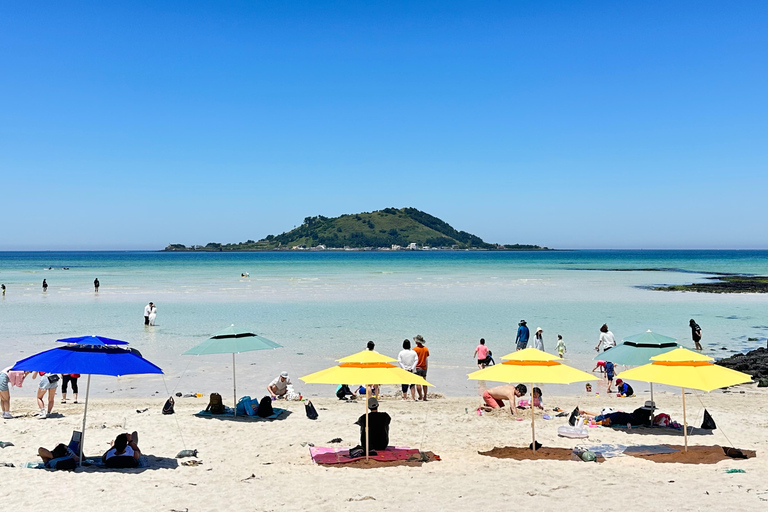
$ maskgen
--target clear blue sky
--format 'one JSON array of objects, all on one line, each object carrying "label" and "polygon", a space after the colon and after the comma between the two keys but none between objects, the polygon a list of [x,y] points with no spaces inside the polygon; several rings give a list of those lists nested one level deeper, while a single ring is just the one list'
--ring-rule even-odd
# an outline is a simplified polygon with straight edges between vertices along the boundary
[{"label": "clear blue sky", "polygon": [[334,215],[413,205],[491,242],[539,244],[562,248],[768,248],[768,51],[768,2],[598,2],[555,1],[315,2],[3,2],[0,6],[0,183],[2,214],[0,249],[157,249],[171,243],[239,242],[289,230],[309,215]]}]

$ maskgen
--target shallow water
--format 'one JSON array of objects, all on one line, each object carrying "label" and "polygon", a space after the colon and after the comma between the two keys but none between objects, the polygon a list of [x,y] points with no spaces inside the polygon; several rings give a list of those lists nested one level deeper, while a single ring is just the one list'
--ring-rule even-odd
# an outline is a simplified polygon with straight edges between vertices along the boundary
[{"label": "shallow water", "polygon": [[[718,357],[764,345],[768,335],[767,296],[754,294],[732,295],[656,292],[643,286],[699,281],[711,271],[768,275],[768,251],[574,251],[530,253],[458,252],[331,252],[247,253],[71,252],[0,252],[0,279],[9,289],[0,302],[0,364],[8,365],[25,356],[55,345],[56,338],[95,333],[127,341],[165,370],[169,391],[197,392],[223,391],[231,387],[231,356],[183,356],[179,355],[230,323],[250,328],[285,347],[274,351],[238,354],[239,393],[261,396],[268,381],[284,368],[296,377],[333,365],[334,359],[362,349],[368,340],[375,340],[378,350],[395,357],[403,340],[422,333],[431,352],[429,379],[443,394],[474,394],[477,384],[465,378],[475,368],[472,355],[478,339],[483,336],[496,357],[512,351],[517,322],[524,317],[532,331],[542,326],[546,349],[553,349],[558,332],[565,337],[568,363],[590,371],[600,325],[606,321],[618,339],[650,329],[676,338],[685,346],[691,346],[688,320],[694,317],[702,327],[707,354]],[[166,391],[162,379],[146,376],[93,379],[96,395],[114,392],[135,395]],[[158,307],[157,326],[143,326],[143,306],[152,299]],[[321,387],[304,385],[295,378],[295,385],[308,394],[326,391]],[[97,276],[102,284],[98,295],[91,284]],[[49,282],[48,292],[40,290],[43,277]]]}]

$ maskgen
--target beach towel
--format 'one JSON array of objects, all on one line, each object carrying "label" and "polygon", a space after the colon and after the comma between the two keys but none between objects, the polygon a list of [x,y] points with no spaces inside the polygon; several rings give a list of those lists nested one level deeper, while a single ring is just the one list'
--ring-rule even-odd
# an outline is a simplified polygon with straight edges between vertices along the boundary
[{"label": "beach towel", "polygon": [[[241,419],[245,421],[262,421],[266,420],[269,421],[278,419],[287,409],[273,408],[273,413],[267,417],[251,416],[243,416],[239,415],[235,418],[239,420]],[[203,410],[193,415],[198,417],[215,418],[220,418],[235,419],[234,409],[226,406],[223,414],[213,414],[209,411]]]},{"label": "beach towel", "polygon": [[[88,466],[97,467],[112,471],[119,469],[114,468],[108,468],[102,460],[101,456],[96,456],[92,457],[87,457],[83,459],[82,467]],[[47,466],[41,461],[24,462],[21,466],[22,468],[37,469],[43,469],[56,470]],[[139,463],[138,468],[145,468],[150,467],[148,458],[145,454],[139,457]],[[129,468],[133,470],[137,468]]]},{"label": "beach towel", "polygon": [[[310,447],[310,454],[314,462],[320,464],[341,464],[351,462],[357,460],[365,459],[365,455],[353,458],[348,457],[349,448],[321,447]],[[384,462],[390,462],[407,460],[412,457],[419,455],[419,450],[405,447],[396,447],[390,446],[385,450],[379,450],[375,456],[370,456],[369,459]]]},{"label": "beach towel", "polygon": [[674,453],[679,452],[679,450],[665,445],[639,445],[637,446],[630,446],[625,449],[623,454],[630,455],[641,455],[664,454]]}]

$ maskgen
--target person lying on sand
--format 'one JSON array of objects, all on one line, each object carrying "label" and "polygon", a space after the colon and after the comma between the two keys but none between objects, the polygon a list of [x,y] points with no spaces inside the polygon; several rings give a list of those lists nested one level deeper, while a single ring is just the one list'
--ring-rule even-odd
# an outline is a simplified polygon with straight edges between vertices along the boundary
[{"label": "person lying on sand", "polygon": [[617,425],[651,426],[653,421],[653,411],[656,409],[649,400],[644,406],[636,409],[631,413],[622,412],[622,411],[615,412],[610,409],[604,409],[600,414],[596,414],[583,410],[579,409],[579,414],[588,416],[586,417],[592,420],[598,425],[606,426]]},{"label": "person lying on sand", "polygon": [[68,456],[72,458],[75,462],[79,462],[79,456],[73,452],[64,444],[59,443],[53,450],[49,450],[41,446],[38,450],[38,455],[40,456],[44,463],[48,463],[52,460]]},{"label": "person lying on sand", "polygon": [[516,386],[509,384],[491,388],[483,392],[482,396],[485,404],[480,408],[485,411],[490,411],[494,409],[505,407],[504,400],[510,400],[510,410],[512,415],[516,416],[517,412],[516,399],[527,393],[527,388],[523,383]]},{"label": "person lying on sand", "polygon": [[125,433],[118,435],[112,444],[112,448],[105,453],[102,458],[107,467],[114,468],[136,468],[139,464],[139,459],[141,452],[138,446],[138,434],[135,430],[132,434]]}]

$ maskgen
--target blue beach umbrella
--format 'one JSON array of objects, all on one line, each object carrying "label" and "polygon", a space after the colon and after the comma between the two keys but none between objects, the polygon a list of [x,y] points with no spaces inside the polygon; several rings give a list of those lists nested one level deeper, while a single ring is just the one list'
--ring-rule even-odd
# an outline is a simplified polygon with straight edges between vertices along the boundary
[{"label": "blue beach umbrella", "polygon": [[18,361],[11,370],[18,371],[39,371],[55,374],[88,374],[80,450],[80,457],[81,463],[84,443],[91,374],[116,376],[138,374],[163,374],[162,369],[145,359],[136,350],[120,347],[128,344],[127,342],[94,336],[83,336],[85,337],[59,339],[58,342],[68,343],[67,345],[42,352]]}]

